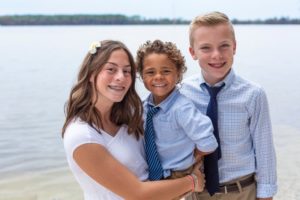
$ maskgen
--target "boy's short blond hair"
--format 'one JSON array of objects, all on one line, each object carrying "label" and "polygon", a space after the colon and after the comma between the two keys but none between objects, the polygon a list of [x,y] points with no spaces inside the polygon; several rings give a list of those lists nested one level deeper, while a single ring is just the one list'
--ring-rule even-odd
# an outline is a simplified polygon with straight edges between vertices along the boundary
[{"label": "boy's short blond hair", "polygon": [[202,15],[200,15],[194,18],[191,22],[189,28],[189,38],[190,46],[193,46],[194,39],[193,36],[194,31],[199,27],[204,26],[213,26],[221,24],[228,24],[230,27],[232,31],[233,40],[235,41],[235,35],[233,26],[230,20],[226,14],[220,12],[214,11],[216,12],[212,12]]}]

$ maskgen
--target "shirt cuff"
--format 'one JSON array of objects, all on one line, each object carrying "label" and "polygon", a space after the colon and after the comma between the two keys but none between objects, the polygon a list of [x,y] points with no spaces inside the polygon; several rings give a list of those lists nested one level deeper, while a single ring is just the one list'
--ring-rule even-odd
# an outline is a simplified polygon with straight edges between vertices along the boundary
[{"label": "shirt cuff", "polygon": [[216,150],[218,146],[218,144],[216,140],[217,139],[215,139],[210,141],[208,140],[204,143],[202,145],[198,145],[198,143],[196,146],[199,151],[204,152],[212,152]]},{"label": "shirt cuff", "polygon": [[277,190],[277,185],[275,184],[257,184],[257,198],[265,198],[272,197],[276,194]]}]

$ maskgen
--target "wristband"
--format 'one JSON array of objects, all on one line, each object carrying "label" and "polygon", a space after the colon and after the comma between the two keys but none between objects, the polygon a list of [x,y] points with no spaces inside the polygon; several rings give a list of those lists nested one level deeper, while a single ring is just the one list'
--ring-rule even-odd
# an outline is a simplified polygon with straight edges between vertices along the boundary
[{"label": "wristband", "polygon": [[187,177],[191,180],[192,184],[192,188],[191,192],[194,192],[195,188],[195,181],[192,175],[187,175]]},{"label": "wristband", "polygon": [[194,191],[195,189],[198,185],[198,177],[193,173],[190,174],[190,175],[193,179],[194,187]]}]

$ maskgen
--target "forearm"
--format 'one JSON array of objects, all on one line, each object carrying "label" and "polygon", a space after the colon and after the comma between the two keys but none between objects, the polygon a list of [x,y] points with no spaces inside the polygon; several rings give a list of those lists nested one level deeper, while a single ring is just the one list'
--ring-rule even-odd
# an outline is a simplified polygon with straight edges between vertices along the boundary
[{"label": "forearm", "polygon": [[188,192],[192,190],[193,188],[193,184],[189,178],[187,177],[182,177],[184,178],[177,179],[160,181],[144,182],[140,185],[139,189],[137,189],[137,195],[138,199],[152,200],[163,200],[172,199]]},{"label": "forearm", "polygon": [[124,166],[122,165],[108,153],[106,149],[100,145],[94,144],[87,144],[79,147],[75,150],[74,157],[75,160],[83,171],[89,175],[94,180],[114,193],[126,199],[135,200],[146,199],[161,199],[163,200],[168,199],[172,199],[185,193],[192,190],[194,186],[193,184],[193,180],[188,177],[172,180],[159,181],[151,182],[142,182],[134,175]]},{"label": "forearm", "polygon": [[257,192],[257,198],[265,199],[272,198],[275,194],[277,190],[277,184],[276,163],[276,158],[274,149],[271,136],[267,138],[269,138],[268,142],[265,138],[261,138],[257,141],[254,142],[256,153],[255,158],[256,156],[256,170]]},{"label": "forearm", "polygon": [[261,90],[258,98],[257,99],[255,108],[253,112],[250,127],[251,132],[253,140],[253,145],[255,154],[256,164],[256,170],[257,192],[257,198],[265,199],[272,198],[275,194],[277,190],[276,158],[272,134],[272,130],[269,110],[267,101],[265,93]]}]

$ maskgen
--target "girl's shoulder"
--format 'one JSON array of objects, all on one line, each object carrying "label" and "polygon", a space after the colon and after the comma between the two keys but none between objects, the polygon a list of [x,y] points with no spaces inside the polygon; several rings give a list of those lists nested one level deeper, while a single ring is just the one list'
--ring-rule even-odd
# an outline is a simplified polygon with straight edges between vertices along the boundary
[{"label": "girl's shoulder", "polygon": [[83,144],[90,143],[95,143],[103,145],[105,145],[105,142],[101,134],[99,133],[91,126],[86,122],[81,120],[80,118],[74,118],[69,124],[66,129],[63,140],[65,148],[71,150],[71,152],[75,150],[78,147]]}]

